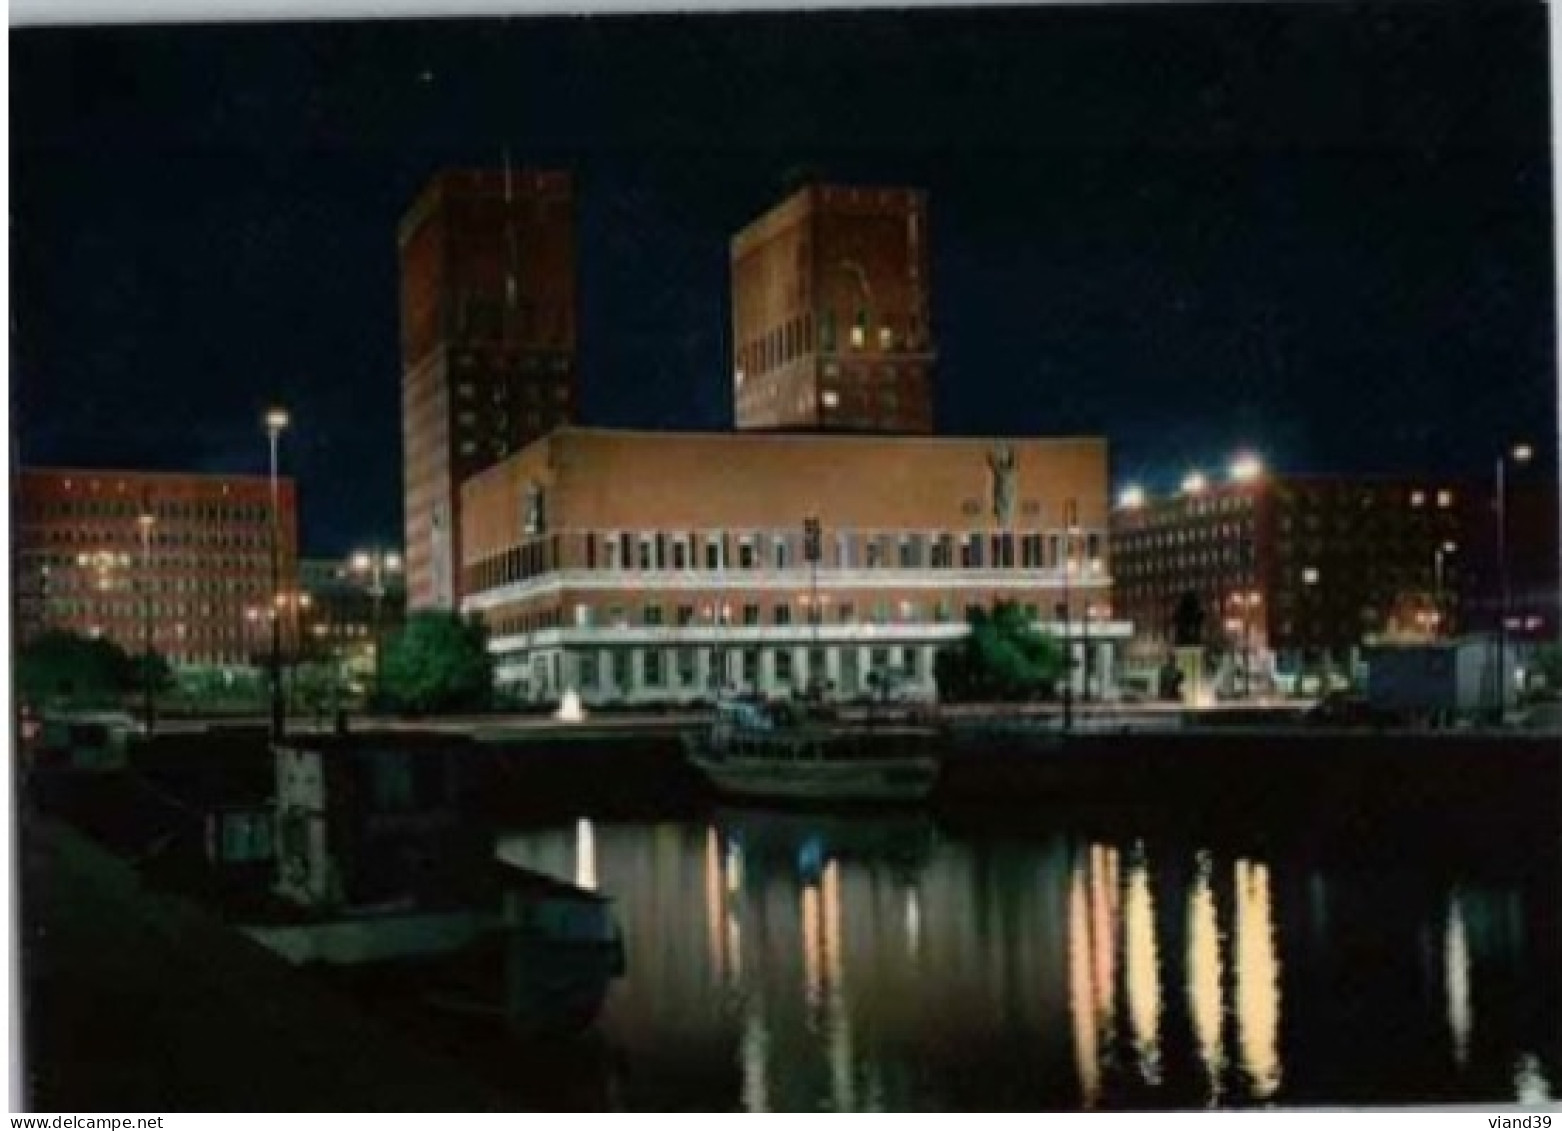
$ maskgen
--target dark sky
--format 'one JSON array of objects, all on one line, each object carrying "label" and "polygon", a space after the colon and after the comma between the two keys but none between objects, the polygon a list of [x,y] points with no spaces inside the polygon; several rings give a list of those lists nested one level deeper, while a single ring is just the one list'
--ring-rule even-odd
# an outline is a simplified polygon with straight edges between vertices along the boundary
[{"label": "dark sky", "polygon": [[609,426],[720,428],[729,424],[727,237],[774,201],[799,168],[844,181],[920,184],[930,191],[939,424],[948,433],[1106,433],[1119,476],[1166,484],[1249,443],[1285,470],[1486,473],[1505,440],[1518,435],[1557,449],[1545,9],[1488,2],[1470,6],[1306,4],[894,13],[12,31],[12,377],[22,462],[261,471],[266,454],[258,414],[273,397],[295,411],[284,462],[301,479],[306,547],[317,553],[399,536],[401,483],[395,223],[427,178],[446,165],[568,164],[579,178],[583,422]]}]

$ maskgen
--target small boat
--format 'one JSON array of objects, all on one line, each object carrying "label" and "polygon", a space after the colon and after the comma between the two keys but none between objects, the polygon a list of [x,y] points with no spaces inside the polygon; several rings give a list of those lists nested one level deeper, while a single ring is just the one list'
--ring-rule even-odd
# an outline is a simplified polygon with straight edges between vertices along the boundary
[{"label": "small boat", "polygon": [[825,802],[917,801],[929,796],[939,773],[937,728],[904,724],[842,723],[811,716],[790,704],[774,705],[759,699],[735,698],[718,701],[714,720],[707,730],[683,736],[691,762],[722,793],[733,797]]}]

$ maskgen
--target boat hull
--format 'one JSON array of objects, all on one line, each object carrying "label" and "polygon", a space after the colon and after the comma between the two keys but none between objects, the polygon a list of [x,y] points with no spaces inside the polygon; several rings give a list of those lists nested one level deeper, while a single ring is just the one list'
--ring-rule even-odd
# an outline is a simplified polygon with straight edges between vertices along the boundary
[{"label": "boat hull", "polygon": [[933,757],[880,757],[862,760],[796,759],[791,760],[735,755],[692,755],[691,761],[719,792],[732,797],[817,802],[911,802],[925,799],[931,792],[938,776],[939,764]]}]

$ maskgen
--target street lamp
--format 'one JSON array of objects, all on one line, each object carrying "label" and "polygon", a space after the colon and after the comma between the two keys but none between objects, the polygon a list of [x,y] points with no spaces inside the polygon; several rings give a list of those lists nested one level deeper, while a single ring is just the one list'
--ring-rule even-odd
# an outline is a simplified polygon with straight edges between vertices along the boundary
[{"label": "street lamp", "polygon": [[1208,479],[1202,472],[1195,470],[1189,472],[1184,478],[1181,485],[1182,493],[1190,495],[1198,495],[1205,491],[1208,485]]},{"label": "street lamp", "polygon": [[1449,620],[1444,611],[1445,562],[1447,557],[1458,551],[1458,545],[1452,541],[1446,541],[1434,549],[1434,609],[1437,615],[1435,623],[1438,627],[1438,635],[1442,635]]},{"label": "street lamp", "polygon": [[1506,661],[1508,622],[1511,601],[1506,522],[1506,470],[1510,460],[1516,465],[1528,463],[1534,453],[1528,444],[1520,443],[1498,456],[1496,467],[1497,544],[1500,581],[1500,606],[1498,619],[1496,680],[1498,692],[1498,708],[1499,716],[1506,711],[1507,693]]},{"label": "street lamp", "polygon": [[1064,501],[1063,588],[1062,614],[1064,663],[1063,708],[1063,728],[1066,733],[1073,728],[1073,663],[1070,616],[1072,559],[1074,538],[1078,522],[1077,500],[1069,498]]},{"label": "street lamp", "polygon": [[152,568],[152,531],[156,520],[149,507],[136,519],[142,543],[142,560],[141,605],[143,637],[143,681],[145,734],[149,737],[153,734],[154,725],[155,697],[153,663]]},{"label": "street lamp", "polygon": [[374,662],[373,675],[375,694],[379,695],[381,680],[383,647],[382,632],[382,604],[387,591],[386,577],[403,571],[401,554],[379,548],[354,551],[350,559],[350,568],[354,575],[368,579],[367,590],[372,600],[372,629]]},{"label": "street lamp", "polygon": [[281,602],[281,528],[278,475],[279,443],[281,435],[289,425],[289,415],[282,408],[272,408],[264,415],[264,427],[269,441],[270,531],[271,587],[274,607],[271,626],[270,669],[271,693],[271,733],[273,741],[281,741],[285,732],[285,713],[281,677],[281,619],[275,613]]},{"label": "street lamp", "polygon": [[1234,458],[1229,469],[1229,475],[1231,480],[1238,483],[1252,483],[1261,478],[1264,470],[1262,461],[1256,454],[1248,453],[1242,453]]},{"label": "street lamp", "polygon": [[1137,509],[1145,505],[1146,497],[1144,489],[1136,485],[1131,485],[1124,488],[1121,492],[1118,500],[1120,509],[1129,510]]}]

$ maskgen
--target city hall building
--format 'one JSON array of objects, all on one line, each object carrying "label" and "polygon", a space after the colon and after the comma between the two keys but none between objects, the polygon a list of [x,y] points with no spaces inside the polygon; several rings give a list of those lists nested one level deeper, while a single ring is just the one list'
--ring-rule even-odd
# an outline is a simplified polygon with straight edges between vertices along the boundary
[{"label": "city hall building", "polygon": [[586,703],[671,702],[708,698],[718,686],[782,695],[817,684],[841,699],[868,694],[885,672],[914,694],[934,693],[934,653],[964,635],[969,611],[1007,600],[1023,606],[1079,658],[1074,681],[1101,691],[1112,685],[1113,653],[1130,629],[1110,615],[1107,443],[1100,438],[994,439],[822,434],[639,432],[565,427],[469,480],[463,485],[462,608],[487,623],[500,684],[540,701],[575,689]]}]

